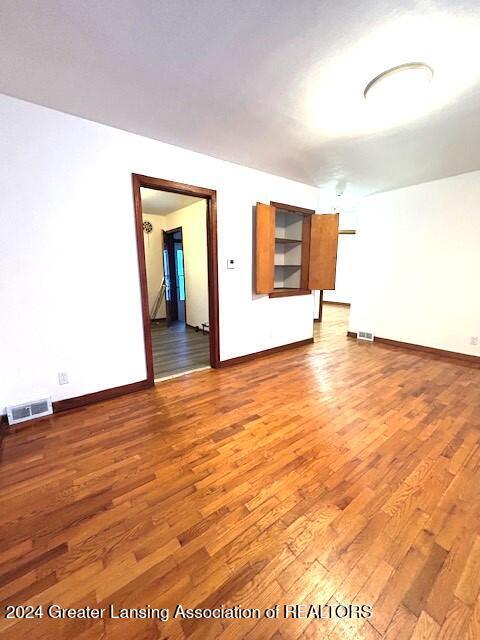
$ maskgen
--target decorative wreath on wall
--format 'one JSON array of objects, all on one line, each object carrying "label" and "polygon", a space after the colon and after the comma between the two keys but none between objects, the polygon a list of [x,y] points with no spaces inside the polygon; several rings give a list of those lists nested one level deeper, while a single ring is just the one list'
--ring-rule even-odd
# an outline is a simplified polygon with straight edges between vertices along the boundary
[{"label": "decorative wreath on wall", "polygon": [[149,234],[153,231],[153,224],[149,221],[143,221],[143,229],[144,233]]}]

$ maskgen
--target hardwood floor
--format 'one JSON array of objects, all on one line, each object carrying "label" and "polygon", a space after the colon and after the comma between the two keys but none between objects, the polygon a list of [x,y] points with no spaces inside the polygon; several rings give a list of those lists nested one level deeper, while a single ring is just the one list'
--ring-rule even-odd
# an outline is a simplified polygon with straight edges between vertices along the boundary
[{"label": "hardwood floor", "polygon": [[66,619],[0,620],[0,639],[145,639],[149,638],[240,639],[384,638],[443,639],[480,638],[480,445],[480,370],[384,345],[359,344],[345,337],[345,309],[328,307],[314,344],[222,370],[208,370],[168,381],[150,390],[43,420],[5,439],[0,470],[0,600],[5,604],[120,607],[216,607],[221,605],[266,608],[278,603],[373,604],[371,619],[307,619],[197,620]]},{"label": "hardwood floor", "polygon": [[345,346],[345,337],[348,330],[348,320],[350,311],[349,307],[331,304],[323,302],[323,322],[314,322],[314,342],[322,341],[325,346],[334,347],[334,345],[341,346]]},{"label": "hardwood floor", "polygon": [[196,332],[193,328],[187,327],[184,323],[178,322],[168,326],[164,323],[152,323],[152,340],[154,371],[154,375],[156,379],[204,367],[208,367],[210,363],[209,346],[209,334],[203,335],[201,331]]}]

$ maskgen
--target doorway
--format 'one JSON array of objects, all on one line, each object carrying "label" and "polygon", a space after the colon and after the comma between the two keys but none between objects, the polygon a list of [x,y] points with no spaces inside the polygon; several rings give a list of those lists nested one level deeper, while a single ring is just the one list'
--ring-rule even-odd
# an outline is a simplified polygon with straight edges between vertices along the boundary
[{"label": "doorway", "polygon": [[336,271],[335,288],[332,290],[314,291],[314,338],[317,342],[327,331],[326,324],[346,333],[348,329],[350,305],[354,286],[355,268],[356,228],[341,228],[348,225],[356,226],[355,216],[339,213],[340,228],[338,232],[338,237]]},{"label": "doorway", "polygon": [[316,308],[316,316],[314,320],[314,342],[322,341],[324,344],[334,339],[344,340],[348,330],[350,304],[346,303],[341,303],[333,301],[325,300],[325,291],[316,292],[314,297]]},{"label": "doorway", "polygon": [[[152,384],[160,379],[202,368],[219,366],[218,284],[216,209],[216,191],[141,175],[132,174],[137,246],[142,304],[145,350],[148,381]],[[152,201],[158,209],[151,209]],[[194,220],[197,226],[192,232]],[[203,217],[198,213],[203,210]]]},{"label": "doorway", "polygon": [[163,231],[163,262],[165,285],[165,294],[166,318],[169,325],[175,322],[186,323],[186,302],[184,256],[182,227],[167,231]]}]

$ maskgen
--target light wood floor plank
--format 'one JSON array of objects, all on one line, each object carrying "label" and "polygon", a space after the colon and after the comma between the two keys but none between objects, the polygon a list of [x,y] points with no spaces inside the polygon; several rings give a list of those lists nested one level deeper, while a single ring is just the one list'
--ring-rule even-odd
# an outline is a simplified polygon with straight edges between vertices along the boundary
[{"label": "light wood floor plank", "polygon": [[[4,439],[0,469],[0,604],[83,606],[167,607],[236,605],[265,608],[277,604],[372,604],[372,619],[181,620],[0,620],[0,640],[63,638],[70,640],[164,639],[239,640],[336,638],[475,639],[480,637],[480,423],[480,369],[429,355],[382,345],[362,344],[346,338],[347,308],[325,305],[324,323],[315,326],[315,344],[222,370],[209,370],[165,382],[150,390],[37,421]],[[171,338],[183,354],[163,372],[208,357],[208,337],[188,330]],[[164,330],[155,330],[156,365],[169,351]],[[195,342],[189,356],[186,335]]]}]

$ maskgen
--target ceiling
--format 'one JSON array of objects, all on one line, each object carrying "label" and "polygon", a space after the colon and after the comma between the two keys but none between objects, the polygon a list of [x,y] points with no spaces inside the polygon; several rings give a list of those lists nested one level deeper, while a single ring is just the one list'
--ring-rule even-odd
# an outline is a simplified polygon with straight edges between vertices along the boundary
[{"label": "ceiling", "polygon": [[195,203],[203,199],[190,196],[162,191],[148,188],[141,187],[142,212],[147,214],[166,215]]},{"label": "ceiling", "polygon": [[[207,0],[85,0],[77,2],[66,0],[2,0],[0,7],[1,39],[0,92],[207,154],[329,189],[368,193],[439,178],[480,168],[480,3],[476,0],[294,0]],[[368,81],[384,69],[416,59],[433,65],[438,90],[432,110],[406,122],[383,113],[379,118],[368,112],[361,92]]]}]

